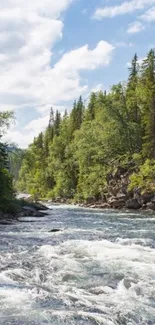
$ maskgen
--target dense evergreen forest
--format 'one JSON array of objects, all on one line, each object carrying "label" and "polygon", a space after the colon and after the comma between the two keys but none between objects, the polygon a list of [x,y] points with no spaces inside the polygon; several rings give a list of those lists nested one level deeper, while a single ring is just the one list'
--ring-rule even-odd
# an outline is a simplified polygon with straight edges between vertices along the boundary
[{"label": "dense evergreen forest", "polygon": [[[8,146],[0,141],[0,211],[9,211],[9,209],[12,209],[12,203],[14,198],[13,183],[13,178],[10,172],[9,171],[9,163]],[[0,140],[13,119],[13,113],[11,112],[0,112]]]},{"label": "dense evergreen forest", "polygon": [[[37,198],[50,198],[54,199],[58,197],[72,199],[77,202],[87,201],[90,197],[96,200],[103,200],[110,190],[113,192],[115,187],[117,194],[126,185],[125,191],[131,192],[136,189],[142,192],[155,190],[155,53],[152,49],[140,65],[136,53],[130,65],[128,79],[126,83],[122,83],[112,86],[109,92],[104,91],[92,92],[89,97],[89,101],[86,106],[81,97],[74,103],[72,111],[68,114],[66,110],[63,116],[57,111],[55,114],[51,108],[49,125],[44,133],[40,133],[26,151],[21,168],[17,186],[20,191],[25,191]],[[126,179],[123,184],[122,178],[125,173]],[[121,188],[117,185],[121,183]]]}]

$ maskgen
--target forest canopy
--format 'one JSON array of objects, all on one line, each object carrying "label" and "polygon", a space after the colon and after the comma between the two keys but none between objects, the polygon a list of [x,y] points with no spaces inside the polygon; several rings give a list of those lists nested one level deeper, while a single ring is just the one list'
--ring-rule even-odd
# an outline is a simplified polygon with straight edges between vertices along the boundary
[{"label": "forest canopy", "polygon": [[127,81],[112,86],[109,92],[104,91],[94,92],[90,94],[88,103],[84,104],[82,97],[75,101],[72,109],[70,113],[65,112],[63,116],[57,110],[55,114],[51,108],[50,121],[45,132],[40,133],[26,151],[23,161],[18,182],[18,189],[25,191],[31,194],[35,197],[62,198],[69,198],[79,201],[86,200],[92,196],[98,199],[103,198],[107,190],[108,179],[119,166],[132,166],[130,177],[129,189],[140,188],[142,191],[155,189],[155,53],[152,48],[140,65],[137,54],[134,55],[129,70],[129,76]]}]

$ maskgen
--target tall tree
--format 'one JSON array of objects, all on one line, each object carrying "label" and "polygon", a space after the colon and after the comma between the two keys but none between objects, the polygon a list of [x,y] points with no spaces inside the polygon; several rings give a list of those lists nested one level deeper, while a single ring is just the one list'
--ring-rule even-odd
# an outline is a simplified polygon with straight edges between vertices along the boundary
[{"label": "tall tree", "polygon": [[[0,210],[4,211],[8,211],[10,205],[13,198],[13,193],[12,178],[8,170],[8,160],[7,145],[1,142],[0,143]],[[0,139],[4,133],[9,126],[13,118],[13,113],[11,112],[0,112]]]},{"label": "tall tree", "polygon": [[96,104],[97,96],[95,92],[92,92],[90,96],[88,106],[86,118],[88,120],[94,120],[95,118],[95,112]]},{"label": "tall tree", "polygon": [[155,158],[155,53],[153,49],[151,49],[147,56],[147,57],[143,62],[142,67],[140,84],[141,90],[141,97],[143,110],[142,112],[143,124],[145,132],[143,149],[144,147],[144,154],[151,158]]}]

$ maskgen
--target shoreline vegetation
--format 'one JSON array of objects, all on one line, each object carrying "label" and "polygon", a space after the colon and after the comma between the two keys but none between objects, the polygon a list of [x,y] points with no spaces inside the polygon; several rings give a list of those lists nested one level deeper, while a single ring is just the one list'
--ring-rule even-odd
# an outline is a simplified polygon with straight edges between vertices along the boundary
[{"label": "shoreline vegetation", "polygon": [[[40,133],[25,151],[19,153],[19,160],[12,159],[10,171],[8,167],[8,157],[5,146],[0,142],[0,185],[0,210],[6,213],[10,213],[14,196],[14,187],[17,192],[30,193],[34,202],[40,201],[42,197],[54,203],[71,203],[90,208],[115,209],[150,210],[155,211],[155,51],[151,49],[144,60],[140,63],[136,53],[133,58],[129,70],[129,76],[126,82],[121,82],[112,86],[109,92],[105,91],[91,92],[88,101],[84,101],[80,95],[69,114],[66,109],[63,115],[58,111],[54,112],[51,107],[49,123],[45,131]],[[9,125],[12,116],[7,113],[0,113],[0,136]],[[15,208],[15,214],[17,210],[18,204]]]}]

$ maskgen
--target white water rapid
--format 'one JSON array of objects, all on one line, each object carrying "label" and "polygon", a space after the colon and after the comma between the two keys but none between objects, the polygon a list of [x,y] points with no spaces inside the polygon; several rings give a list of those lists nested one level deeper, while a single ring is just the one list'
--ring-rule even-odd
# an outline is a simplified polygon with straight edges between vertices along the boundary
[{"label": "white water rapid", "polygon": [[[28,218],[22,222],[10,225],[0,225],[0,325],[81,325],[93,325],[97,324],[110,325],[155,325],[155,216],[146,212],[141,214],[109,211],[89,210],[64,206],[53,207],[46,218]],[[55,227],[62,230],[56,233],[48,232]]]}]

